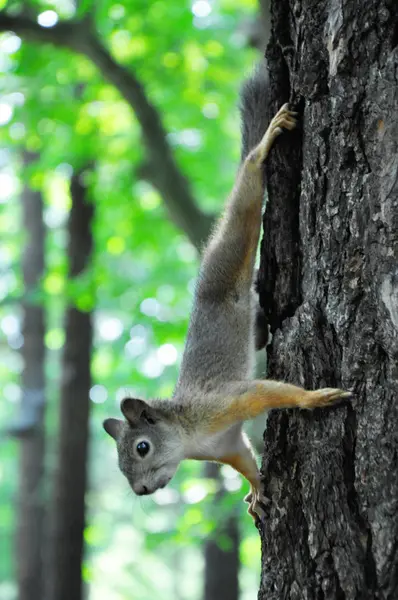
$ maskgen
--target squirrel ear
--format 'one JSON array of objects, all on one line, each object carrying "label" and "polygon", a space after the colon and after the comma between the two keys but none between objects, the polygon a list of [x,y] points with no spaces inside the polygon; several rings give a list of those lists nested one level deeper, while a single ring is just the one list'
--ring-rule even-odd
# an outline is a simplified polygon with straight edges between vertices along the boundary
[{"label": "squirrel ear", "polygon": [[146,420],[149,424],[153,424],[156,420],[156,411],[150,406],[142,400],[138,399],[131,398],[127,398],[122,401],[121,406],[121,410],[124,416],[129,423],[133,425],[138,423],[141,420]]},{"label": "squirrel ear", "polygon": [[103,422],[103,426],[105,430],[111,437],[117,441],[118,438],[120,433],[121,428],[123,424],[123,421],[113,418],[108,418]]}]

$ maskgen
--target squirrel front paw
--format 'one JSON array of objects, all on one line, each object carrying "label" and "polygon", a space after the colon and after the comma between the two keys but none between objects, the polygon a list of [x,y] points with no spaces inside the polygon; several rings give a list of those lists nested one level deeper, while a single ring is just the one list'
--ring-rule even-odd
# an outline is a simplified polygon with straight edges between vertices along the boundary
[{"label": "squirrel front paw", "polygon": [[263,507],[270,503],[270,499],[263,495],[259,489],[252,488],[249,494],[248,493],[244,499],[248,504],[249,502],[248,513],[253,519],[255,523],[259,520],[262,522],[265,520],[265,512]]},{"label": "squirrel front paw", "polygon": [[324,407],[328,405],[332,405],[338,402],[352,398],[352,393],[340,389],[332,388],[324,388],[313,391],[306,391],[304,396],[300,401],[300,408],[307,409],[312,409],[318,407]]}]

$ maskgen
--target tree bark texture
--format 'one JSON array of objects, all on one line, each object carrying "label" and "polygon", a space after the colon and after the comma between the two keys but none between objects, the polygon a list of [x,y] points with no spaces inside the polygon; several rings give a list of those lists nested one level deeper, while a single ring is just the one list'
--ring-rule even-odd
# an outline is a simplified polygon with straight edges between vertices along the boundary
[{"label": "tree bark texture", "polygon": [[[68,306],[66,314],[66,336],[62,362],[62,376],[58,455],[58,464],[54,486],[54,512],[51,530],[51,551],[48,596],[48,600],[79,600],[83,597],[81,572],[83,555],[83,535],[85,523],[85,511],[86,473],[88,446],[90,371],[92,332],[91,313],[82,312],[73,306]],[[69,273],[71,280],[82,273],[87,266],[92,251],[92,232],[93,205],[88,201],[86,189],[81,181],[81,174],[77,173],[72,177],[71,188],[72,206],[69,221],[69,243],[68,247]]]},{"label": "tree bark texture", "polygon": [[262,469],[265,495],[270,498],[266,521],[259,526],[262,540],[262,575],[259,600],[394,600],[398,598],[398,147],[398,4],[392,0],[274,0],[272,6],[272,33],[268,56],[273,111],[287,100],[300,109],[300,130],[279,137],[268,164],[268,203],[265,216],[259,283],[261,302],[267,313],[274,337],[269,348],[269,377],[289,381],[310,388],[339,386],[355,393],[352,403],[312,412],[282,411],[269,415]]},{"label": "tree bark texture", "polygon": [[[44,240],[43,205],[41,194],[25,187],[21,196],[24,228],[27,238],[24,249],[22,264],[24,287],[24,299],[22,303],[23,317],[23,345],[21,351],[24,364],[21,378],[22,396],[20,416],[10,432],[20,437],[19,492],[18,504],[16,561],[19,600],[42,600],[43,553],[42,548],[44,512],[44,447],[45,443],[44,420],[45,394],[44,371],[45,346],[44,342],[45,328],[45,318],[43,306],[33,302],[32,296],[39,286],[44,269]],[[30,162],[31,157],[25,154],[25,163]]]}]

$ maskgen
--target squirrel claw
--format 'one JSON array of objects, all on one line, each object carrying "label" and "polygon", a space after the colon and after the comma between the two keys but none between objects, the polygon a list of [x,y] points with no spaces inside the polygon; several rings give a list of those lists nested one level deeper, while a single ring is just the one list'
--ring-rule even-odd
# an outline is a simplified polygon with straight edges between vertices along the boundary
[{"label": "squirrel claw", "polygon": [[245,496],[244,501],[250,504],[252,501],[253,496],[252,492],[250,492]]},{"label": "squirrel claw", "polygon": [[283,132],[283,128],[289,130],[293,130],[296,126],[297,122],[296,119],[297,113],[289,110],[289,106],[286,102],[280,109],[271,121],[267,130],[259,144],[251,154],[249,159],[257,165],[261,165],[265,160],[276,138]]},{"label": "squirrel claw", "polygon": [[262,506],[266,506],[270,503],[270,499],[265,496],[258,490],[252,489],[252,491],[247,494],[244,500],[249,503],[248,514],[254,519],[255,523],[259,520],[262,522],[264,522],[266,514]]},{"label": "squirrel claw", "polygon": [[317,407],[322,407],[328,405],[332,405],[338,402],[352,398],[353,394],[349,392],[340,389],[332,388],[323,388],[311,392],[307,392],[301,404],[301,408],[307,409],[311,409]]}]

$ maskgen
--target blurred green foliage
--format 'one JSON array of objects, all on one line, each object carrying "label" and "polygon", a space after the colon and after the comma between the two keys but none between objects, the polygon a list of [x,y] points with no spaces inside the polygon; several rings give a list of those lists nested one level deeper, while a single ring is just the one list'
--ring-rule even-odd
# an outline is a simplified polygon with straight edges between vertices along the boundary
[{"label": "blurred green foliage", "polygon": [[[256,594],[259,559],[259,540],[244,506],[240,479],[225,467],[225,484],[231,491],[220,506],[214,503],[214,486],[200,478],[201,465],[192,462],[182,466],[171,486],[148,499],[135,499],[118,471],[114,444],[105,437],[101,424],[104,417],[118,413],[118,402],[128,392],[144,397],[169,395],[177,378],[199,257],[184,235],[171,223],[157,191],[139,177],[139,169],[145,158],[139,125],[129,106],[87,58],[49,45],[27,43],[12,33],[0,34],[1,99],[0,104],[0,234],[2,242],[0,254],[0,419],[2,431],[18,414],[21,334],[21,316],[18,300],[23,292],[19,260],[26,232],[22,231],[18,196],[24,183],[44,194],[47,231],[45,276],[34,298],[47,307],[47,362],[48,498],[54,460],[54,440],[57,429],[57,409],[60,372],[59,360],[63,342],[63,309],[68,298],[82,310],[95,310],[95,345],[92,363],[93,376],[88,506],[84,575],[92,600],[131,598],[138,600],[162,594],[162,598],[200,598],[202,565],[201,542],[230,510],[241,515],[242,599]],[[133,69],[162,118],[179,165],[189,181],[198,203],[205,211],[219,211],[232,184],[239,156],[239,124],[237,104],[239,84],[256,60],[254,53],[246,48],[240,25],[257,11],[255,0],[120,0],[82,0],[77,10],[70,0],[25,2],[23,6],[45,23],[93,13],[98,34],[118,62]],[[70,206],[69,181],[74,170],[83,170],[95,207],[95,252],[90,270],[71,285],[66,284],[65,226]],[[18,475],[18,442],[2,434],[0,449],[0,600],[15,598],[13,542]],[[35,153],[36,161],[27,169],[20,168],[23,149]],[[2,9],[17,10],[23,5],[18,1],[0,2]]]}]

